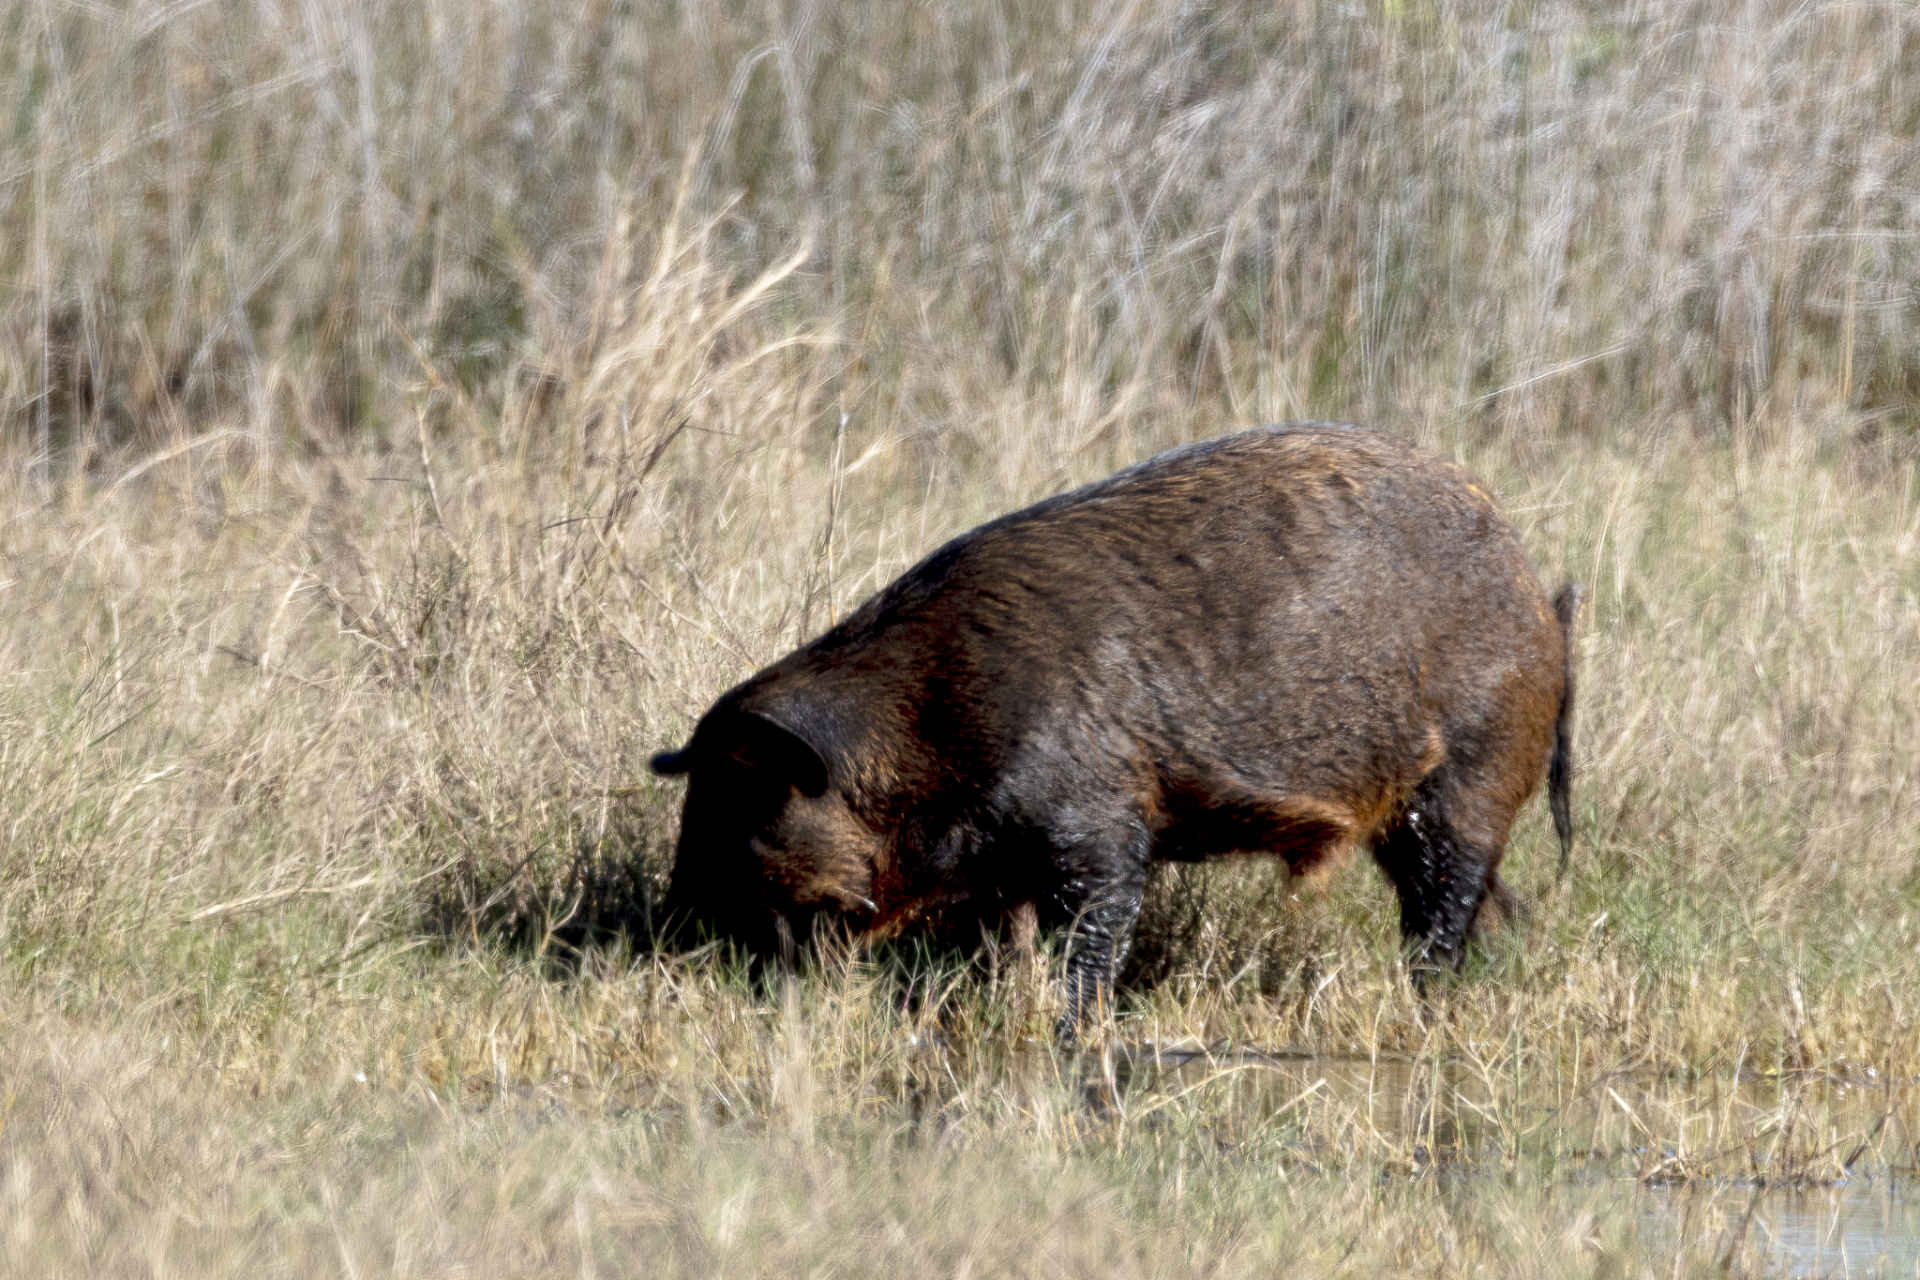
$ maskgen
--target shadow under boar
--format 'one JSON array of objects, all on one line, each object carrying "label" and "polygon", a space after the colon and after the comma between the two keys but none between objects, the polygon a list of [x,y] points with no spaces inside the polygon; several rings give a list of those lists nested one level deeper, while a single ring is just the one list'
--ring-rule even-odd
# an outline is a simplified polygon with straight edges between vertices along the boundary
[{"label": "shadow under boar", "polygon": [[826,916],[860,933],[888,932],[933,917],[1038,919],[1068,928],[1066,1037],[1107,992],[1131,940],[1150,863],[1261,851],[1303,873],[1363,844],[1393,883],[1418,975],[1461,960],[1465,935],[1491,892],[1512,821],[1552,763],[1550,802],[1565,864],[1574,586],[1548,601],[1513,531],[1472,476],[1390,437],[1356,427],[1311,423],[1256,429],[1177,449],[969,531],[940,548],[823,635],[729,691],[702,717],[687,747],[654,758],[655,772],[690,777],[666,909],[670,916],[766,955],[789,950]]}]

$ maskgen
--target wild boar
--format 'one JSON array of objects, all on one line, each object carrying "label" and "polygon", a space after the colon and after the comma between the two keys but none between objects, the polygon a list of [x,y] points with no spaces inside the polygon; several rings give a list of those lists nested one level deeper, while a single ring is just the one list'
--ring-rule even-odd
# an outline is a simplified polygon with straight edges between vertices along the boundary
[{"label": "wild boar", "polygon": [[666,910],[765,955],[804,939],[822,916],[869,935],[960,910],[987,919],[1013,911],[1067,928],[1067,1037],[1085,1009],[1105,998],[1131,941],[1150,863],[1266,852],[1304,873],[1357,846],[1368,847],[1398,893],[1401,924],[1418,972],[1459,964],[1466,935],[1496,879],[1511,824],[1551,766],[1551,809],[1565,859],[1575,587],[1547,599],[1517,537],[1470,474],[1387,435],[1343,424],[1300,423],[1252,430],[1178,448],[950,540],[826,633],[725,693],[700,720],[688,745],[651,761],[658,774],[690,776]]}]

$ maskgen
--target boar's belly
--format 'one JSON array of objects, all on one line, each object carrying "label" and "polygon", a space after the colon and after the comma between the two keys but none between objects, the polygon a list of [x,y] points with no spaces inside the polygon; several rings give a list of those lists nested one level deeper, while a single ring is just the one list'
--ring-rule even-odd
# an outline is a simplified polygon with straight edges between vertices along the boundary
[{"label": "boar's belly", "polygon": [[1190,792],[1173,798],[1164,825],[1155,834],[1152,856],[1157,860],[1195,862],[1211,857],[1237,853],[1262,853],[1284,858],[1294,872],[1302,872],[1353,844],[1363,825],[1357,813],[1347,806],[1311,797],[1270,797],[1200,795]]}]

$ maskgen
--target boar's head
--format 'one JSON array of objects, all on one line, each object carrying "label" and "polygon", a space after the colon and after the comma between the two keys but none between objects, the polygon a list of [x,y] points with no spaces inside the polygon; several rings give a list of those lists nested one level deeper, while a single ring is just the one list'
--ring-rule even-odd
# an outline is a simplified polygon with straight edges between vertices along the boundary
[{"label": "boar's head", "polygon": [[681,831],[665,906],[669,924],[691,940],[703,935],[729,939],[758,955],[771,955],[807,938],[819,917],[835,918],[858,930],[871,926],[877,917],[875,881],[886,842],[856,815],[843,782],[836,778],[836,738],[830,720],[805,707],[767,705],[729,698],[704,717],[686,748],[656,756],[650,763],[655,774],[688,776]]}]

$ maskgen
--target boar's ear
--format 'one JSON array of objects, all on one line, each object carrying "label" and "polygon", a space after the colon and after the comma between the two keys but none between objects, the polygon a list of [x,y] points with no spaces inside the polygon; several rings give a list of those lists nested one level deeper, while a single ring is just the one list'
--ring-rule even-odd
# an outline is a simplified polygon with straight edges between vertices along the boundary
[{"label": "boar's ear", "polygon": [[819,797],[827,790],[829,768],[824,755],[804,736],[805,726],[782,723],[790,716],[782,715],[777,721],[773,715],[760,711],[745,711],[739,718],[740,738],[732,753],[735,759],[752,766],[768,769],[789,780],[809,797]]},{"label": "boar's ear", "polygon": [[678,751],[662,752],[654,755],[649,762],[649,767],[654,774],[662,776],[673,776],[686,774],[692,770],[694,762],[694,754],[691,743]]}]

